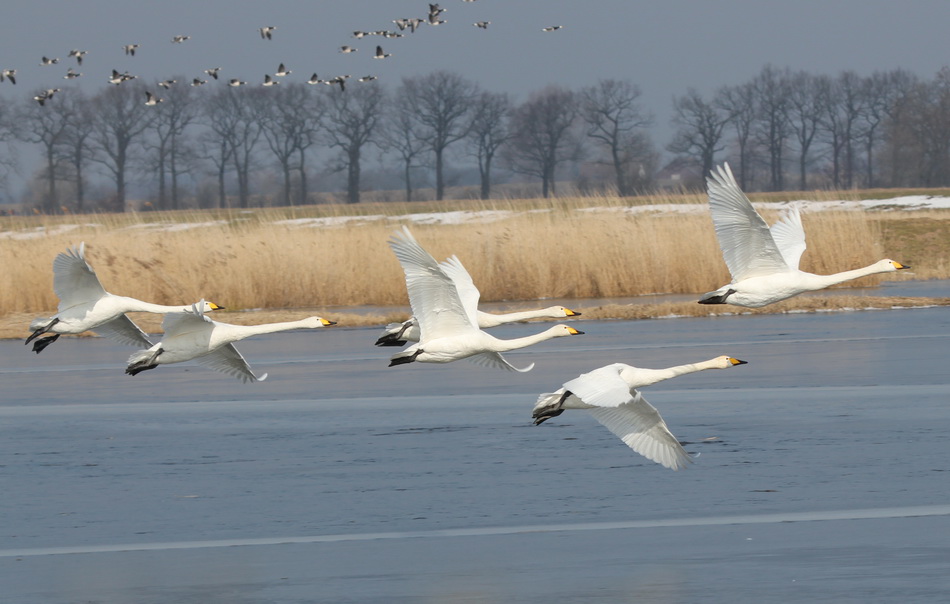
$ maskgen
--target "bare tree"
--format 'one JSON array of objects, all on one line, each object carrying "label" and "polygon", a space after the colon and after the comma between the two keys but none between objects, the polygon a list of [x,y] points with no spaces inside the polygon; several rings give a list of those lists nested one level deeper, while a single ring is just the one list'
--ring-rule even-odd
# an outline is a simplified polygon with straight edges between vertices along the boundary
[{"label": "bare tree", "polygon": [[723,132],[729,121],[729,115],[713,102],[705,100],[697,90],[689,88],[684,96],[674,98],[673,103],[674,113],[672,121],[678,128],[673,140],[666,148],[671,152],[693,158],[701,167],[701,174],[708,175],[713,167],[715,153],[724,149],[722,144]]},{"label": "bare tree", "polygon": [[740,187],[744,189],[748,188],[751,171],[751,156],[754,143],[753,130],[756,118],[755,107],[755,88],[752,81],[742,85],[723,87],[716,95],[716,104],[728,114],[729,123],[734,127],[739,155],[738,176]]},{"label": "bare tree", "polygon": [[825,89],[819,85],[819,80],[810,74],[800,71],[790,76],[787,109],[788,119],[798,144],[799,189],[805,191],[807,180],[807,169],[812,145],[821,126],[822,110],[827,103],[823,96]]},{"label": "bare tree", "polygon": [[618,194],[622,196],[632,195],[630,170],[631,166],[624,162],[624,158],[630,156],[629,149],[624,149],[624,143],[630,140],[633,133],[652,124],[652,118],[640,105],[641,90],[629,81],[606,79],[595,85],[583,89],[579,95],[579,109],[580,115],[587,125],[587,135],[605,147],[610,156],[610,163],[614,169]]},{"label": "bare tree", "polygon": [[324,104],[320,97],[315,97],[299,83],[291,83],[286,86],[270,92],[271,100],[262,116],[264,123],[264,136],[280,167],[283,177],[283,205],[291,205],[291,173],[293,169],[297,170],[301,180],[299,203],[304,203],[306,199],[306,152],[315,142],[322,118]]},{"label": "bare tree", "polygon": [[576,97],[572,91],[556,86],[550,86],[532,95],[512,112],[511,124],[512,136],[503,153],[513,171],[539,177],[542,181],[542,195],[546,198],[555,193],[555,178],[557,166],[564,161],[579,156],[580,144],[572,130],[578,114]]},{"label": "bare tree", "polygon": [[269,91],[259,88],[248,89],[244,87],[238,88],[227,87],[221,89],[208,98],[205,106],[204,117],[209,128],[214,134],[226,143],[228,150],[226,154],[233,165],[237,177],[239,206],[247,209],[250,199],[250,173],[255,157],[256,146],[262,135],[262,122],[261,118],[267,103],[266,95]]},{"label": "bare tree", "polygon": [[81,214],[85,209],[85,169],[92,155],[91,138],[95,130],[94,111],[90,100],[79,88],[69,90],[61,99],[57,98],[62,106],[62,110],[69,113],[71,117],[63,134],[59,152],[64,160],[71,168],[69,176],[75,183],[76,206],[75,211]]},{"label": "bare tree", "polygon": [[232,155],[234,151],[227,138],[210,129],[200,135],[198,139],[199,152],[201,157],[207,160],[214,166],[217,185],[218,208],[223,208],[229,207],[226,190],[226,175],[229,167],[232,163]]},{"label": "bare tree", "polygon": [[[182,171],[179,166],[181,157],[182,140],[185,130],[197,119],[199,112],[194,96],[194,88],[181,84],[172,86],[163,92],[163,101],[151,109],[155,113],[151,129],[154,135],[155,165],[159,183],[158,207],[162,209],[179,209],[178,190],[178,180]],[[171,202],[169,205],[166,183],[166,175],[171,178]],[[184,76],[177,76],[176,81],[185,82]]]},{"label": "bare tree", "polygon": [[498,151],[509,139],[508,119],[511,109],[510,97],[506,94],[486,92],[482,92],[476,99],[469,131],[470,143],[478,163],[480,178],[480,199],[489,199],[491,191],[491,171],[493,159]]},{"label": "bare tree", "polygon": [[355,87],[345,92],[334,89],[327,91],[327,124],[325,131],[329,146],[340,149],[342,165],[347,171],[347,203],[360,203],[361,154],[366,144],[376,144],[379,138],[377,127],[381,114],[385,91],[377,83],[373,82]]},{"label": "bare tree", "polygon": [[417,158],[428,148],[420,138],[417,132],[419,126],[414,117],[412,108],[405,96],[397,94],[395,98],[390,104],[386,112],[386,118],[380,131],[380,142],[384,150],[397,153],[402,160],[405,191],[405,201],[412,201],[413,191],[411,172]]},{"label": "bare tree", "polygon": [[879,129],[886,119],[895,117],[898,108],[903,106],[903,100],[911,93],[917,80],[913,74],[901,69],[886,72],[874,72],[865,82],[866,111],[862,114],[863,122],[860,128],[864,146],[866,169],[866,187],[876,187],[874,152],[879,143]]},{"label": "bare tree", "polygon": [[20,107],[15,122],[18,126],[16,133],[18,139],[24,142],[40,145],[45,164],[43,175],[46,185],[46,192],[41,204],[43,211],[50,214],[58,212],[60,207],[56,184],[61,179],[59,171],[60,155],[58,151],[69,125],[77,117],[72,114],[72,105],[61,101],[73,91],[57,94],[56,102],[40,104],[32,102]]},{"label": "bare tree", "polygon": [[753,81],[756,98],[756,112],[757,136],[769,155],[770,190],[779,191],[784,189],[784,154],[790,129],[787,114],[787,108],[789,89],[789,69],[779,70],[767,64]]},{"label": "bare tree", "polygon": [[837,78],[836,83],[839,93],[836,97],[839,103],[839,113],[843,127],[844,157],[844,187],[849,188],[855,185],[855,165],[859,123],[866,109],[865,87],[862,78],[854,72],[849,70],[844,72]]},{"label": "bare tree", "polygon": [[127,82],[121,85],[111,87],[100,92],[93,100],[93,105],[96,109],[95,128],[91,136],[95,151],[94,160],[104,166],[111,175],[116,187],[115,210],[125,211],[126,198],[127,173],[132,157],[133,145],[150,125],[154,115],[145,104],[145,87],[135,82]]},{"label": "bare tree", "polygon": [[448,146],[466,137],[468,133],[470,108],[478,92],[478,85],[463,78],[459,74],[443,71],[436,71],[425,76],[414,78],[404,78],[397,95],[405,96],[420,127],[417,131],[419,137],[432,152],[435,160],[436,184],[436,199],[441,200],[444,196],[444,152]]}]

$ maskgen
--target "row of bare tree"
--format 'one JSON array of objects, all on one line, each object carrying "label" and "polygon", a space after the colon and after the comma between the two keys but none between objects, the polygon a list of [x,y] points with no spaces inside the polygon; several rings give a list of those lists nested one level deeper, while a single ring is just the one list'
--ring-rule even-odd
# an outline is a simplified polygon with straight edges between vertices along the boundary
[{"label": "row of bare tree", "polygon": [[[436,199],[445,196],[447,151],[468,155],[479,168],[481,198],[490,198],[496,161],[511,172],[540,179],[544,197],[554,194],[559,166],[584,159],[602,166],[620,195],[631,195],[651,185],[659,160],[647,131],[653,120],[642,106],[640,89],[629,81],[609,80],[575,91],[554,85],[534,93],[518,105],[507,95],[486,91],[455,73],[441,71],[405,80],[392,92],[376,82],[318,88],[292,83],[278,87],[196,88],[179,84],[164,91],[159,105],[145,106],[144,84],[133,81],[87,96],[78,89],[65,89],[44,103],[0,104],[0,136],[9,143],[31,143],[42,151],[43,167],[35,178],[43,185],[34,203],[44,211],[84,211],[90,171],[107,175],[114,186],[108,199],[92,200],[98,209],[123,211],[131,174],[143,175],[158,186],[153,206],[163,210],[183,207],[182,190],[214,175],[217,207],[230,206],[232,189],[237,207],[250,206],[253,175],[264,166],[273,166],[282,183],[278,204],[307,204],[314,161],[322,157],[327,172],[346,173],[347,202],[360,202],[362,164],[370,149],[400,163],[407,201],[414,197],[413,178],[423,166],[433,174]],[[900,69],[863,77],[849,71],[834,78],[767,66],[747,83],[724,87],[707,97],[692,89],[673,99],[675,137],[666,148],[698,175],[708,173],[717,158],[731,160],[744,188],[786,189],[813,186],[950,186],[950,69],[945,68],[928,82]],[[62,189],[68,183],[68,203]]]},{"label": "row of bare tree", "polygon": [[[674,122],[678,132],[666,149],[699,165],[701,174],[708,174],[718,153],[725,151],[738,167],[737,174],[743,187],[757,185],[776,191],[791,188],[805,189],[811,186],[851,187],[950,186],[950,68],[943,68],[930,82],[901,69],[861,76],[848,70],[834,77],[766,66],[754,78],[743,84],[723,87],[707,98],[692,88],[674,100]],[[796,176],[794,183],[785,182],[790,173]],[[754,179],[753,174],[764,171],[764,178]]]}]

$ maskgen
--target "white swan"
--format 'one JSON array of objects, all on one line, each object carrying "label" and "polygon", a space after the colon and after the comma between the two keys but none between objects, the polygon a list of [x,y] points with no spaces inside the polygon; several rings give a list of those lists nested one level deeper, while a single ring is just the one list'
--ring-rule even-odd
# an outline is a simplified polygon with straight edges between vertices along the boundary
[{"label": "white swan", "polygon": [[747,362],[727,356],[721,356],[707,361],[657,370],[640,368],[621,363],[616,363],[593,370],[565,383],[557,392],[540,395],[532,413],[536,425],[560,414],[566,409],[586,409],[601,423],[637,453],[670,469],[677,470],[691,462],[690,457],[673,435],[656,409],[646,401],[637,389],[677,376],[709,369],[724,369]]},{"label": "white swan", "polygon": [[[476,311],[477,324],[480,329],[484,329],[536,318],[561,318],[580,315],[583,313],[561,306],[552,306],[547,308],[496,314],[484,312],[480,310]],[[404,346],[408,341],[419,342],[420,332],[415,317],[411,317],[402,323],[393,323],[387,324],[383,332],[376,342],[376,346]],[[463,266],[461,271],[465,271]]]},{"label": "white swan", "polygon": [[413,362],[446,363],[468,357],[479,364],[524,372],[530,370],[534,365],[518,370],[499,353],[521,348],[556,337],[583,334],[568,325],[558,325],[538,334],[510,340],[500,340],[478,329],[476,316],[479,293],[473,283],[469,287],[459,286],[460,281],[464,283],[467,272],[454,255],[440,264],[418,244],[405,225],[390,238],[389,244],[405,272],[408,292],[413,314],[419,322],[420,342],[392,356],[390,366]]},{"label": "white swan", "polygon": [[[58,312],[51,318],[36,318],[30,324],[31,335],[25,340],[26,345],[44,333],[55,334],[36,340],[32,350],[38,354],[63,334],[78,334],[90,330],[123,343],[136,346],[151,346],[151,340],[123,313],[130,312],[142,312],[159,313],[180,312],[191,307],[186,305],[172,306],[153,304],[128,297],[114,295],[105,291],[91,266],[86,262],[84,252],[85,246],[83,241],[78,248],[68,248],[67,252],[58,254],[53,263],[54,281],[54,291],[59,299]],[[213,303],[202,301],[204,312],[224,308]]]},{"label": "white swan", "polygon": [[699,304],[731,304],[739,306],[757,308],[809,291],[815,291],[846,281],[874,274],[911,268],[907,265],[888,259],[881,260],[867,267],[829,275],[819,275],[800,271],[798,267],[800,258],[805,249],[805,236],[798,209],[793,209],[770,229],[738,186],[728,164],[724,164],[707,179],[710,209],[717,237],[726,263],[732,276],[732,282],[701,297]]},{"label": "white swan", "polygon": [[148,349],[138,351],[129,357],[126,373],[132,375],[154,368],[161,364],[168,364],[194,360],[210,368],[236,376],[245,381],[263,381],[267,374],[258,377],[253,373],[242,355],[238,352],[232,343],[252,336],[299,329],[315,329],[336,323],[319,317],[311,317],[296,321],[274,323],[252,326],[242,326],[218,322],[206,317],[199,302],[186,311],[167,314],[162,325],[165,333],[161,341]]}]

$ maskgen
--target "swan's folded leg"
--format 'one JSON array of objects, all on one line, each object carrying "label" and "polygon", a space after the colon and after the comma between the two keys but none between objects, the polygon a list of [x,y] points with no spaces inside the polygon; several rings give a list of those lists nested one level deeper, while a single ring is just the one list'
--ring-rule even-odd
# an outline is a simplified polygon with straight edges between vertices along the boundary
[{"label": "swan's folded leg", "polygon": [[415,361],[418,356],[423,352],[420,348],[409,354],[398,354],[391,357],[390,367],[397,365],[403,364],[407,364]]},{"label": "swan's folded leg", "polygon": [[733,289],[723,288],[722,289],[704,294],[698,301],[699,304],[724,304],[728,303],[727,298],[737,291]]},{"label": "swan's folded leg", "polygon": [[30,323],[30,328],[34,332],[25,340],[25,344],[28,344],[36,338],[44,333],[48,332],[55,324],[59,322],[59,318],[50,319],[36,319]]},{"label": "swan's folded leg", "polygon": [[548,393],[540,395],[533,411],[532,417],[536,426],[551,418],[558,416],[564,412],[563,405],[564,401],[572,394],[569,390],[562,392]]},{"label": "swan's folded leg", "polygon": [[150,350],[143,350],[133,354],[129,360],[129,364],[126,369],[125,373],[133,376],[143,371],[153,369],[158,365],[156,361],[159,355],[164,351],[160,347],[153,352]]}]

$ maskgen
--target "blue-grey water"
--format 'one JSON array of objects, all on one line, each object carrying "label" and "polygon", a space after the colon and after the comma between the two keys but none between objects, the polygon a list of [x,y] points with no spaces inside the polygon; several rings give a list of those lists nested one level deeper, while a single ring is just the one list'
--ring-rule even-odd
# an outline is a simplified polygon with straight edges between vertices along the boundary
[{"label": "blue-grey water", "polygon": [[[130,349],[103,339],[62,338],[37,357],[19,341],[0,341],[0,601],[18,604],[60,603],[453,602],[609,603],[621,602],[944,602],[950,591],[950,308],[642,321],[575,321],[587,335],[554,340],[508,356],[515,365],[538,363],[527,375],[487,369],[468,363],[387,367],[388,350],[372,346],[379,330],[336,328],[256,338],[238,346],[254,368],[271,374],[264,383],[246,384],[196,365],[163,366],[131,378],[122,373]],[[723,354],[749,360],[749,365],[685,376],[643,390],[696,460],[686,471],[672,472],[637,456],[584,412],[568,412],[536,428],[529,417],[536,395],[597,366],[618,361],[654,368],[702,360]],[[531,323],[497,329],[498,337],[517,337],[545,326]]]}]

